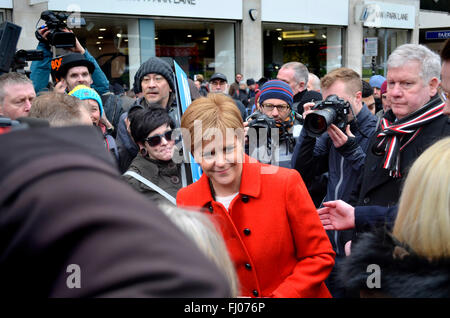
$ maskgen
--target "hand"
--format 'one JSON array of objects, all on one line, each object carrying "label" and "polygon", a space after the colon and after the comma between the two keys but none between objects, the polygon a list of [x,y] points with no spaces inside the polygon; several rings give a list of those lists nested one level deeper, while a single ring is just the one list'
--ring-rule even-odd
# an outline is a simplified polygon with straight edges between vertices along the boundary
[{"label": "hand", "polygon": [[64,94],[66,90],[67,86],[65,81],[59,81],[59,83],[58,81],[54,87],[53,91],[55,92]]},{"label": "hand", "polygon": [[303,116],[304,119],[309,113],[311,113],[315,111],[311,108],[315,106],[315,103],[311,102],[307,102],[309,103],[305,103],[303,106],[304,111],[302,116]]},{"label": "hand", "polygon": [[243,123],[244,129],[244,136],[246,137],[248,133],[249,127],[249,122],[247,121]]},{"label": "hand", "polygon": [[345,230],[354,228],[355,224],[354,207],[345,202],[341,200],[334,201],[323,202],[324,207],[317,210],[318,213],[323,226],[325,230]]},{"label": "hand", "polygon": [[351,253],[351,247],[352,241],[347,241],[349,242],[345,243],[344,248],[346,257],[347,255],[348,257]]},{"label": "hand", "polygon": [[[80,42],[79,42],[77,37],[75,37],[75,47],[69,48],[67,49],[70,51],[76,53],[84,54],[85,53],[85,49],[81,46]],[[73,31],[68,29],[69,28],[65,28],[61,30],[68,33],[73,33]]]},{"label": "hand", "polygon": [[351,133],[350,129],[350,125],[346,125],[346,134],[343,133],[338,127],[333,124],[331,124],[327,131],[329,135],[333,142],[334,148],[338,148],[342,146],[347,142],[349,136],[350,137],[356,137]]}]

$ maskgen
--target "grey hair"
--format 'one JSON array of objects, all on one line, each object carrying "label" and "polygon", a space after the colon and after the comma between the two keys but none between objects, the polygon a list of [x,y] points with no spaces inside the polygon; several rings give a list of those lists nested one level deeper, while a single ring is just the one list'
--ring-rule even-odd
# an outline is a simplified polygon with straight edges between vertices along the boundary
[{"label": "grey hair", "polygon": [[294,79],[295,79],[297,83],[304,82],[306,86],[308,82],[309,71],[305,65],[299,62],[290,62],[283,64],[281,68],[293,69],[294,71]]},{"label": "grey hair", "polygon": [[0,104],[1,102],[2,104],[6,94],[5,93],[5,89],[4,89],[6,85],[26,84],[30,84],[33,85],[33,82],[25,75],[20,73],[12,72],[10,73],[6,73],[0,76]]},{"label": "grey hair", "polygon": [[239,285],[237,275],[232,261],[223,238],[216,228],[211,219],[203,213],[196,211],[189,211],[172,206],[168,204],[163,203],[158,205],[162,212],[184,233],[191,239],[192,239],[199,248],[222,272],[225,276],[229,284],[232,297],[237,297],[239,293]]},{"label": "grey hair", "polygon": [[417,61],[421,64],[421,69],[419,74],[422,79],[424,83],[428,83],[431,79],[435,77],[439,79],[441,70],[441,63],[439,55],[432,51],[428,48],[422,45],[416,44],[404,44],[395,49],[391,54],[388,59],[387,63],[388,71],[390,67],[391,68],[402,67],[407,63],[411,61]]}]

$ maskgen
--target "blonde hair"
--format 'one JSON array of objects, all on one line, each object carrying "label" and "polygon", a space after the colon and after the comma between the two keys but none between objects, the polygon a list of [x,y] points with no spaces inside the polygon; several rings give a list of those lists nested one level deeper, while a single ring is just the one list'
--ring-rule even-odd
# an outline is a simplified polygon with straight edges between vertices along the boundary
[{"label": "blonde hair", "polygon": [[[218,130],[225,136],[227,135],[227,130],[232,129],[238,136],[243,138],[243,134],[244,128],[242,118],[239,110],[232,98],[226,95],[219,93],[211,93],[206,96],[194,100],[184,113],[181,119],[181,128],[188,130],[190,134],[190,144],[188,148],[193,154],[196,143],[205,139],[210,139],[214,132]],[[197,120],[201,122],[201,136],[197,136],[195,133]]]},{"label": "blonde hair", "polygon": [[327,89],[332,86],[335,82],[340,81],[345,83],[347,92],[350,95],[355,95],[358,91],[362,91],[362,85],[361,78],[359,74],[353,70],[348,68],[339,68],[334,70],[327,74],[321,79],[320,84],[322,90]]},{"label": "blonde hair", "polygon": [[239,293],[239,285],[237,275],[232,261],[229,255],[225,242],[208,216],[200,212],[194,211],[187,211],[164,203],[159,205],[160,209],[168,216],[170,220],[178,226],[188,237],[192,239],[202,252],[220,269],[227,279],[231,290],[231,297],[237,297]]},{"label": "blonde hair", "polygon": [[450,161],[450,136],[437,142],[426,150],[414,163],[409,172],[401,194],[398,214],[394,225],[393,234],[399,241],[408,245],[416,253],[431,260],[450,257],[450,170],[448,166]]}]

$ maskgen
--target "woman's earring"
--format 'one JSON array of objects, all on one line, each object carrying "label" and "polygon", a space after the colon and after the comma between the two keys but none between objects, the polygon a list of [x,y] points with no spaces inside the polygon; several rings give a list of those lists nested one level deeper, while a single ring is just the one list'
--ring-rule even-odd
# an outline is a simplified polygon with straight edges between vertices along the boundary
[{"label": "woman's earring", "polygon": [[140,150],[140,154],[144,157],[146,157],[148,154],[148,152],[146,148],[141,148]]}]

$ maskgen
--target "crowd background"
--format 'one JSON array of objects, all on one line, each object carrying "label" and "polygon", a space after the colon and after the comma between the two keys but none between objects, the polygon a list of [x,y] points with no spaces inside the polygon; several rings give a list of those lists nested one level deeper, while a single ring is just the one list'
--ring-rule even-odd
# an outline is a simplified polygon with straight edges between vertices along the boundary
[{"label": "crowd background", "polygon": [[[448,270],[450,219],[448,169],[444,168],[448,160],[450,69],[450,41],[446,41],[440,56],[423,45],[406,44],[399,47],[388,57],[386,78],[375,75],[366,83],[357,72],[347,68],[333,70],[318,80],[301,61],[289,61],[280,67],[275,78],[252,79],[238,73],[231,84],[223,73],[214,73],[206,82],[201,73],[189,80],[192,103],[184,114],[179,113],[173,65],[155,56],[142,63],[135,75],[132,93],[112,87],[95,60],[79,42],[62,57],[60,69],[52,70],[49,44],[42,41],[38,46],[46,52],[43,60],[32,62],[30,77],[12,71],[0,76],[0,114],[2,121],[0,140],[5,151],[0,155],[1,179],[1,244],[4,248],[0,256],[1,295],[23,295],[23,285],[32,282],[34,287],[26,291],[26,295],[52,297],[271,297],[290,298],[315,297],[449,297],[450,293]],[[181,151],[191,153],[203,171],[201,179],[185,186],[183,166],[173,161],[174,154]],[[86,276],[82,289],[67,289],[65,266],[69,264],[79,264]],[[375,290],[367,287],[367,265],[373,263],[393,270],[384,272],[380,287]],[[430,271],[434,274],[417,284],[411,275],[395,275],[395,270],[418,274]],[[181,142],[173,132],[177,127],[191,131],[192,139]],[[33,262],[43,275],[24,274],[24,261]],[[202,120],[201,138],[194,139],[194,120]],[[45,40],[50,33],[46,27],[38,31]],[[237,133],[233,138],[225,138],[228,127]],[[199,212],[175,210],[174,205]],[[48,80],[51,73],[57,81],[49,85]],[[258,139],[251,138],[256,130]]]}]

